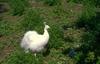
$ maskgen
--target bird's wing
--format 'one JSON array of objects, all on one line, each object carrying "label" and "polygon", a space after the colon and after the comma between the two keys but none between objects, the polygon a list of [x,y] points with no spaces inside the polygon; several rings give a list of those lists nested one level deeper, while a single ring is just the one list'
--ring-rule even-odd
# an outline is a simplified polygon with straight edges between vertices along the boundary
[{"label": "bird's wing", "polygon": [[28,32],[27,36],[29,41],[33,41],[32,42],[37,40],[39,38],[39,34],[37,32],[33,31],[32,32]]}]

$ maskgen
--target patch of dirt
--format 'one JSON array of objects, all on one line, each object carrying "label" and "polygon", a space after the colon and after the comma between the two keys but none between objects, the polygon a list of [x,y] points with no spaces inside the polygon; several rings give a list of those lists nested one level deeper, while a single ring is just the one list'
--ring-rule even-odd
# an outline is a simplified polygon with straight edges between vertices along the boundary
[{"label": "patch of dirt", "polygon": [[80,16],[82,12],[83,8],[84,7],[80,4],[75,4],[75,6],[69,7],[72,9],[69,10],[71,15],[68,17],[68,20],[73,21],[75,22],[78,18],[78,16]]},{"label": "patch of dirt", "polygon": [[0,35],[0,41],[5,41],[7,39],[6,36]]},{"label": "patch of dirt", "polygon": [[14,47],[12,46],[5,46],[3,50],[1,51],[0,52],[0,63],[6,58],[7,58],[14,49]]},{"label": "patch of dirt", "polygon": [[32,6],[35,7],[43,7],[43,5],[39,3],[32,3]]},{"label": "patch of dirt", "polygon": [[8,20],[12,22],[13,22],[19,18],[16,16],[7,15],[5,14],[3,18],[4,19]]},{"label": "patch of dirt", "polygon": [[11,22],[15,22],[16,19],[16,21],[21,18],[23,17],[19,16],[21,17],[17,16],[13,16],[10,14],[9,13],[10,9],[11,9],[8,3],[0,3],[0,18],[1,16],[2,20],[5,20],[6,22],[6,20]]},{"label": "patch of dirt", "polygon": [[48,5],[43,3],[42,1],[36,1],[32,0],[28,2],[30,3],[32,7],[39,8],[44,7],[48,8],[52,7]]},{"label": "patch of dirt", "polygon": [[11,51],[12,53],[15,49],[14,45],[8,44],[11,42],[8,40],[11,40],[15,37],[7,36],[4,36],[0,37],[1,44],[2,42],[4,46],[3,46],[1,50],[0,48],[0,62],[1,64],[3,60],[4,62],[5,58],[7,58],[11,53]]}]

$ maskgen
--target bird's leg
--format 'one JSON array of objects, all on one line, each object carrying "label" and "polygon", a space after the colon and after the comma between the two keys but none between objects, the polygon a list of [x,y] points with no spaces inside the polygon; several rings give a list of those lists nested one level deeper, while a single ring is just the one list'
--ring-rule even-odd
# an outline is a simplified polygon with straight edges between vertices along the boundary
[{"label": "bird's leg", "polygon": [[36,57],[36,53],[34,53],[35,58]]},{"label": "bird's leg", "polygon": [[26,52],[24,53],[29,53],[29,50],[27,49],[23,50]]},{"label": "bird's leg", "polygon": [[36,55],[38,54],[34,53],[35,58],[36,58],[36,61],[40,60],[37,58],[36,57],[38,56]]}]

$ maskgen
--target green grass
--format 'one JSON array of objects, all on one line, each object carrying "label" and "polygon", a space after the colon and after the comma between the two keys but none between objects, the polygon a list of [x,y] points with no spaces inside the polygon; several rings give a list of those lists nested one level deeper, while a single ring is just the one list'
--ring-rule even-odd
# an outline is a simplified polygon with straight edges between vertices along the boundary
[{"label": "green grass", "polygon": [[[32,30],[38,28],[43,27],[40,25],[43,25],[43,19],[39,14],[39,13],[38,9],[29,9],[24,16],[24,18],[22,22],[22,25],[23,29],[28,30]],[[41,27],[39,27],[39,26],[40,26]]]},{"label": "green grass", "polygon": [[22,15],[25,10],[29,5],[27,0],[11,0],[9,1],[8,1],[11,8],[11,11],[12,15]]},{"label": "green grass", "polygon": [[[43,0],[36,2],[31,3],[31,6],[27,7],[28,4],[27,0],[12,0],[6,3],[9,3],[10,9],[9,11],[4,13],[0,20],[0,57],[3,57],[1,58],[0,59],[0,64],[68,64],[75,64],[80,63],[80,64],[84,63],[85,64],[85,62],[90,64],[94,62],[96,59],[97,64],[99,64],[100,62],[99,55],[100,51],[100,47],[95,44],[99,44],[96,39],[99,34],[100,29],[99,28],[100,25],[98,17],[100,16],[99,14],[97,15],[95,11],[95,7],[90,1],[86,1],[83,3],[78,4],[73,2],[75,0],[72,0],[69,2],[61,0],[60,4],[58,1],[54,0]],[[43,34],[44,25],[43,22],[47,22],[47,23],[50,27],[49,31],[48,29],[50,35],[50,39],[48,43],[48,50],[45,52],[37,53],[37,57],[33,56],[35,55],[30,51],[29,53],[25,53],[23,49],[20,46],[21,39],[22,39],[25,32],[31,30],[36,30],[38,33]],[[69,58],[69,53],[70,49],[75,49],[75,50],[77,54],[71,58],[70,56]],[[41,1],[43,1],[46,3],[41,3]],[[49,4],[47,5],[44,4]],[[10,50],[9,48],[10,46]],[[99,39],[98,40],[99,42]]]},{"label": "green grass", "polygon": [[12,53],[8,59],[7,57],[7,61],[3,63],[6,64],[17,64],[15,63],[22,64],[29,64],[27,63],[32,64],[42,64],[43,60],[42,61],[43,57],[40,55],[36,56],[38,57],[33,57],[35,56],[31,54],[33,53],[24,54],[26,53],[20,51],[16,51]]}]

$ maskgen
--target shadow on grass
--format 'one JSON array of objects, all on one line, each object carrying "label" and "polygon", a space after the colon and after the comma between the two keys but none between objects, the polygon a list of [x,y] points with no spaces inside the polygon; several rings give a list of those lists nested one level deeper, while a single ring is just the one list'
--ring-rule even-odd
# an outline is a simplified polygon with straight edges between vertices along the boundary
[{"label": "shadow on grass", "polygon": [[6,4],[1,4],[0,2],[0,13],[6,12],[7,10],[6,6],[4,5]]},{"label": "shadow on grass", "polygon": [[[81,43],[83,44],[79,47],[73,49],[75,50],[75,51],[71,53],[73,55],[73,53],[77,52],[74,56],[75,57],[70,57],[76,60],[78,62],[75,64],[95,64],[99,61],[98,57],[100,56],[100,12],[98,12],[97,11],[96,16],[94,16],[88,19],[83,17],[79,18],[79,19],[75,26],[76,26],[76,29],[80,29],[84,28],[85,29],[85,33],[82,37]],[[70,53],[70,48],[65,49],[62,53],[63,54],[66,56],[67,55],[69,55],[70,58],[69,52]]]},{"label": "shadow on grass", "polygon": [[[97,57],[98,58],[99,55],[100,57],[100,45],[99,47],[100,43],[99,44],[100,41],[100,37],[99,39],[100,35],[100,12],[96,13],[96,16],[89,18],[91,19],[80,18],[78,23],[76,25],[78,29],[85,28],[86,30],[86,34],[81,38],[83,38],[81,42],[84,44],[80,46],[82,47],[79,48],[80,50],[83,54],[84,55],[81,55],[79,60],[78,60],[77,64],[93,64],[97,62],[98,61]],[[91,52],[95,53],[91,55],[88,54]],[[93,56],[92,60],[91,57],[91,56]]]}]

